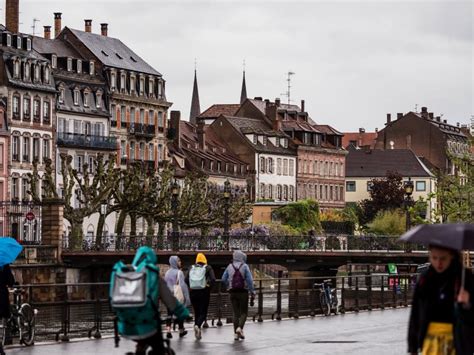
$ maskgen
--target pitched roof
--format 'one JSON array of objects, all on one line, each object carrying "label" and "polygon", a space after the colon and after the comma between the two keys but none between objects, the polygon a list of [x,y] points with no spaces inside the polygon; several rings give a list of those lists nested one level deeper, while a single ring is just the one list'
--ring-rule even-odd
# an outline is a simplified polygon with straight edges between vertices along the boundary
[{"label": "pitched roof", "polygon": [[357,147],[368,146],[374,149],[378,134],[377,132],[363,132],[365,133],[357,132],[343,132],[344,136],[342,139],[342,146],[345,147],[349,146],[351,144],[351,140],[357,142]]},{"label": "pitched roof", "polygon": [[309,123],[302,120],[283,120],[282,123],[281,121],[283,130],[287,131],[289,130],[300,131],[318,133],[323,133],[319,130],[313,125]]},{"label": "pitched roof", "polygon": [[161,76],[161,74],[123,43],[118,39],[93,33],[67,28],[104,64],[104,65],[121,69],[125,69],[154,75]]},{"label": "pitched roof", "polygon": [[333,135],[338,135],[342,136],[343,134],[335,129],[329,125],[319,125],[317,124],[313,126],[318,130],[326,134]]},{"label": "pitched roof", "polygon": [[70,57],[79,59],[83,59],[83,57],[68,43],[59,38],[51,39],[47,39],[40,37],[35,36],[33,39],[33,49],[42,54],[55,54],[59,57]]},{"label": "pitched roof", "polygon": [[387,171],[391,171],[396,172],[405,177],[430,177],[432,174],[416,155],[411,150],[405,149],[383,150],[350,150],[346,158],[346,177],[365,177],[369,178],[376,177],[382,177],[386,176]]},{"label": "pitched roof", "polygon": [[233,116],[237,111],[240,107],[240,104],[215,104],[211,106],[198,116],[200,118],[216,118],[222,115]]}]

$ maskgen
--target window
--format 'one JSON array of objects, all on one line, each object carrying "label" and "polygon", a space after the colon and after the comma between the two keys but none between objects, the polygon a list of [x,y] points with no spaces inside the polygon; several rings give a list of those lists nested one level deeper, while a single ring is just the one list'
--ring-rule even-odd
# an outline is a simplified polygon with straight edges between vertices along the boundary
[{"label": "window", "polygon": [[12,199],[14,200],[18,200],[19,198],[19,188],[18,184],[19,184],[18,178],[12,178]]},{"label": "window", "polygon": [[54,67],[54,70],[57,66],[57,57],[56,55],[52,55],[51,64],[53,69]]},{"label": "window", "polygon": [[19,156],[20,146],[20,137],[16,136],[13,136],[12,149],[12,161],[20,162]]},{"label": "window", "polygon": [[282,200],[282,187],[279,183],[277,186],[277,200]]},{"label": "window", "polygon": [[145,81],[143,77],[140,77],[140,95],[144,95],[144,91]]},{"label": "window", "polygon": [[84,160],[84,156],[80,155],[77,155],[76,158],[76,163],[75,167],[78,172],[81,173],[83,172],[83,166],[85,162]]},{"label": "window", "polygon": [[48,101],[43,101],[43,119],[45,122],[49,122],[50,118],[50,102]]},{"label": "window", "polygon": [[158,112],[158,126],[159,128],[163,128],[164,127],[163,112],[159,111]]},{"label": "window", "polygon": [[10,46],[12,45],[12,41],[11,41],[12,39],[10,34],[7,34],[7,46],[11,47]]},{"label": "window", "polygon": [[276,141],[275,146],[278,147],[280,146],[280,137],[276,137]]},{"label": "window", "polygon": [[81,121],[77,120],[73,120],[73,133],[76,134],[81,134]]},{"label": "window", "polygon": [[111,121],[114,123],[111,123],[111,126],[116,126],[117,117],[116,110],[116,105],[112,104],[111,107]]},{"label": "window", "polygon": [[132,107],[130,109],[130,121],[134,123],[135,121],[135,109],[136,108]]},{"label": "window", "polygon": [[40,162],[40,138],[33,138],[33,160],[39,162]]},{"label": "window", "polygon": [[17,48],[20,49],[21,49],[22,45],[22,38],[19,36],[17,36]]},{"label": "window", "polygon": [[45,158],[49,158],[50,156],[50,140],[48,139],[43,139],[43,162]]},{"label": "window", "polygon": [[74,92],[74,105],[79,105],[79,94],[80,94],[78,89],[75,89]]},{"label": "window", "polygon": [[151,143],[150,142],[148,149],[148,160],[153,161],[154,159],[154,145]]},{"label": "window", "polygon": [[349,192],[355,192],[356,190],[356,182],[354,181],[346,181],[346,191]]},{"label": "window", "polygon": [[111,84],[110,82],[111,90],[114,91],[115,91],[116,85],[116,75],[115,73],[111,73],[111,80],[110,78]]},{"label": "window", "polygon": [[15,95],[12,99],[12,114],[14,118],[19,118],[20,114],[20,97]]},{"label": "window", "polygon": [[82,61],[78,59],[77,62],[77,66],[76,70],[77,68],[77,73],[79,73],[79,75],[82,71]]},{"label": "window", "polygon": [[[4,165],[4,144],[2,144],[4,143],[0,144],[0,169],[3,169]],[[0,187],[0,192],[1,194],[2,190]],[[0,201],[3,201],[3,199],[0,199]]]},{"label": "window", "polygon": [[130,155],[129,159],[133,161],[134,159],[135,161],[135,142],[130,142]]},{"label": "window", "polygon": [[25,162],[29,163],[30,161],[30,141],[29,137],[23,137],[23,157],[22,161]]},{"label": "window", "polygon": [[265,185],[264,183],[260,183],[260,187],[259,191],[260,193],[260,197],[261,199],[265,199]]},{"label": "window", "polygon": [[121,115],[121,123],[122,127],[125,127],[126,125],[126,106],[121,106],[120,117]]},{"label": "window", "polygon": [[89,174],[93,174],[94,172],[94,158],[93,156],[89,156],[88,159],[88,168]]},{"label": "window", "polygon": [[367,191],[371,191],[373,186],[373,182],[372,181],[368,181],[367,184]]},{"label": "window", "polygon": [[30,78],[30,64],[31,63],[28,62],[24,63],[24,78],[27,80],[31,79]]},{"label": "window", "polygon": [[15,60],[14,63],[14,77],[17,78],[20,76],[20,62],[19,60]]},{"label": "window", "polygon": [[289,187],[289,200],[292,201],[294,200],[294,187],[295,186],[291,185]]},{"label": "window", "polygon": [[273,199],[273,185],[269,184],[268,187],[268,197],[269,199]]},{"label": "window", "polygon": [[265,159],[266,158],[262,157],[260,159],[260,173],[265,173]]},{"label": "window", "polygon": [[287,176],[288,174],[288,159],[283,159],[283,175]]},{"label": "window", "polygon": [[282,160],[281,158],[277,158],[277,175],[281,175],[282,173]]},{"label": "window", "polygon": [[121,158],[125,158],[126,156],[126,143],[125,141],[121,141],[120,146]]},{"label": "window", "polygon": [[163,146],[160,144],[158,144],[158,157],[157,155],[158,161],[160,161],[164,159],[164,157]]},{"label": "window", "polygon": [[266,146],[268,141],[268,140],[267,136],[263,136],[263,145]]},{"label": "window", "polygon": [[131,75],[133,76],[130,76],[130,90],[131,94],[134,94],[136,90],[135,80],[135,76]]},{"label": "window", "polygon": [[289,176],[294,176],[294,161],[295,160],[291,159],[289,161]]},{"label": "window", "polygon": [[282,144],[284,148],[288,148],[288,140],[285,138],[282,139]]},{"label": "window", "polygon": [[84,92],[84,106],[87,107],[89,106],[89,92]]},{"label": "window", "polygon": [[283,188],[283,198],[284,200],[288,200],[288,185],[284,185]]},{"label": "window", "polygon": [[217,161],[217,171],[220,172],[221,172],[221,162],[219,161]]},{"label": "window", "polygon": [[153,91],[154,86],[154,82],[152,78],[150,76],[148,84],[148,92],[150,96],[153,96],[154,94],[154,89]]},{"label": "window", "polygon": [[49,84],[50,80],[50,70],[48,66],[46,66],[44,70],[44,82],[48,84]]},{"label": "window", "polygon": [[39,64],[36,64],[34,68],[34,79],[35,81],[39,81],[40,79],[40,68]]},{"label": "window", "polygon": [[30,105],[31,100],[30,99],[29,97],[24,97],[23,108],[23,118],[29,119],[31,110]]},{"label": "window", "polygon": [[96,106],[97,108],[101,108],[102,104],[102,94],[101,92],[97,92],[96,95]]},{"label": "window", "polygon": [[330,191],[329,200],[333,200],[333,186],[331,186],[329,187]]},{"label": "window", "polygon": [[144,115],[145,111],[144,109],[140,109],[139,119],[139,123],[142,124],[144,123]]},{"label": "window", "polygon": [[424,181],[416,181],[416,191],[426,191],[426,182]]},{"label": "window", "polygon": [[344,201],[343,188],[343,186],[339,186],[339,193],[340,201]]},{"label": "window", "polygon": [[64,88],[60,88],[59,97],[59,103],[63,103],[64,102],[65,94],[65,90]]},{"label": "window", "polygon": [[140,142],[139,147],[139,158],[140,160],[144,160],[144,156],[145,152],[144,153],[145,148],[145,144],[142,142]]},{"label": "window", "polygon": [[253,144],[257,144],[257,135],[253,135]]},{"label": "window", "polygon": [[149,110],[148,123],[148,124],[153,125],[154,125],[154,110]]},{"label": "window", "polygon": [[35,120],[39,120],[40,118],[40,99],[34,99],[33,104],[33,116]]},{"label": "window", "polygon": [[72,58],[67,58],[67,70],[68,72],[72,71]]},{"label": "window", "polygon": [[121,92],[125,93],[125,74],[123,73],[121,74],[120,83],[120,88]]},{"label": "window", "polygon": [[94,75],[95,73],[95,65],[93,61],[90,61],[89,64],[89,73],[90,75]]},{"label": "window", "polygon": [[272,158],[268,158],[267,161],[267,173],[272,174],[274,173],[274,162]]}]

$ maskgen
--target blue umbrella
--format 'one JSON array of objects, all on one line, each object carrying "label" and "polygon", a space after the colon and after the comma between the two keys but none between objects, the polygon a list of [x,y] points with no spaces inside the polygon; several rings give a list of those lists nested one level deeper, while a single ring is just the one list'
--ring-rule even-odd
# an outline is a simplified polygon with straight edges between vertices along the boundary
[{"label": "blue umbrella", "polygon": [[13,263],[20,253],[23,248],[15,239],[8,237],[0,237],[0,267],[4,266],[4,265]]}]

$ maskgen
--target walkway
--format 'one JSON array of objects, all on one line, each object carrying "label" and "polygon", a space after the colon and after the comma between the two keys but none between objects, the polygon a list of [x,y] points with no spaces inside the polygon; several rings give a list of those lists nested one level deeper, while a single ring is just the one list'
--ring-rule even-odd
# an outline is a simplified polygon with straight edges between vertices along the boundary
[{"label": "walkway", "polygon": [[[266,354],[274,355],[283,354],[319,354],[336,355],[357,354],[361,355],[374,354],[406,354],[406,337],[409,308],[365,312],[326,317],[305,318],[297,320],[267,321],[263,323],[257,323],[249,322],[245,329],[246,335],[246,340],[237,342],[233,341],[232,326],[226,326],[203,330],[203,339],[199,342],[195,341],[192,331],[183,339],[177,339],[177,332],[172,342],[172,346],[178,354]],[[65,354],[76,355],[84,354],[89,355],[101,354],[114,355],[123,355],[127,351],[131,351],[134,347],[132,342],[122,340],[119,350],[114,348],[112,339],[105,339],[48,345],[36,345],[30,348],[15,348],[7,351],[7,355],[61,355]],[[191,324],[186,327],[191,328]]]}]

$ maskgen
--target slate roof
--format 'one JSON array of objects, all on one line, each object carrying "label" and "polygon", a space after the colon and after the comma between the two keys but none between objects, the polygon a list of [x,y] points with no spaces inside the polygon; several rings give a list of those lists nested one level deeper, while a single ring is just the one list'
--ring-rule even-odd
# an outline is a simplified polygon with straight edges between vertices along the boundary
[{"label": "slate roof", "polygon": [[314,126],[309,123],[301,120],[283,120],[282,123],[282,129],[286,131],[292,130],[296,131],[300,131],[318,133],[323,133]]},{"label": "slate roof", "polygon": [[328,125],[319,125],[317,124],[313,126],[320,131],[320,132],[331,135],[338,135],[342,136],[343,134],[332,127]]},{"label": "slate roof", "polygon": [[416,155],[411,150],[405,149],[383,150],[367,150],[362,149],[358,150],[350,150],[346,158],[346,177],[350,178],[359,177],[365,177],[369,178],[386,176],[387,171],[391,171],[396,172],[405,177],[430,177],[432,174]]},{"label": "slate roof", "polygon": [[207,109],[198,116],[200,118],[216,118],[222,115],[230,116],[234,116],[237,111],[240,107],[240,104],[214,104]]},{"label": "slate roof", "polygon": [[93,33],[67,28],[104,64],[104,65],[121,69],[123,69],[160,76],[162,75],[146,62],[122,42],[118,39]]},{"label": "slate roof", "polygon": [[79,59],[84,59],[71,45],[64,41],[58,38],[52,39],[47,39],[40,37],[35,36],[32,41],[33,45],[33,49],[42,54],[55,54],[59,57],[69,57]]}]

